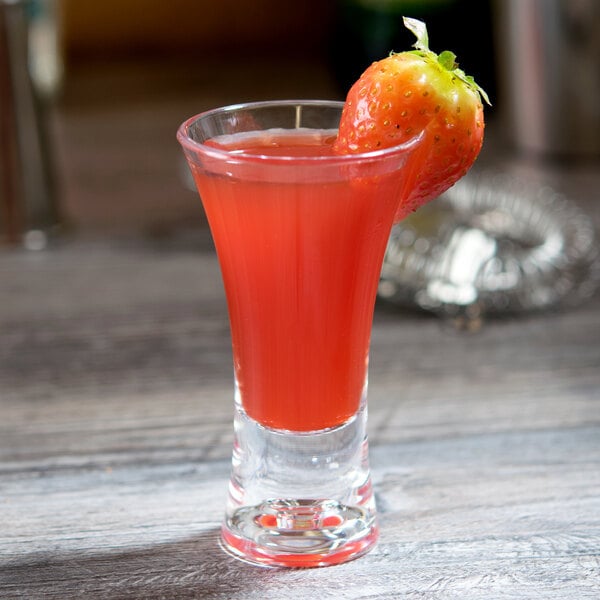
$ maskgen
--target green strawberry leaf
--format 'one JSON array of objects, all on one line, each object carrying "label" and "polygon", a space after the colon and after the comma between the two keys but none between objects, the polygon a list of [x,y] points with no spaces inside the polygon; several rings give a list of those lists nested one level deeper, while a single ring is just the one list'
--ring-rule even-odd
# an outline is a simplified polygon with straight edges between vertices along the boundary
[{"label": "green strawberry leaf", "polygon": [[456,59],[456,55],[451,51],[446,50],[441,53],[438,57],[438,62],[445,68],[449,71],[454,71],[458,65],[457,66]]}]

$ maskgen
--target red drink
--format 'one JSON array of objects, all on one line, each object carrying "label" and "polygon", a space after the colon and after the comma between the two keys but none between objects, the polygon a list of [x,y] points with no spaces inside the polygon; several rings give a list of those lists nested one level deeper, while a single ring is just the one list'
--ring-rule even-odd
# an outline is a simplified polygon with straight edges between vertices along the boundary
[{"label": "red drink", "polygon": [[398,204],[414,187],[421,138],[381,151],[341,156],[332,152],[343,103],[310,100],[261,102],[225,107],[194,116],[182,125],[177,134],[195,178],[215,242],[228,301],[236,383],[233,461],[221,538],[225,551],[252,563],[285,566],[319,566],[347,561],[368,551],[376,542],[378,530],[368,462],[366,391],[367,365],[374,303],[383,257]]},{"label": "red drink", "polygon": [[[228,168],[206,166],[192,167],[219,256],[229,308],[236,380],[243,409],[251,418],[268,427],[293,431],[319,430],[340,425],[356,414],[365,390],[372,316],[382,260],[405,177],[398,175],[398,160],[391,166],[384,161],[349,164],[332,154],[331,145],[336,132],[297,131],[293,133],[274,130],[220,137],[208,143],[233,155]],[[263,155],[260,159],[235,165],[234,154]],[[273,181],[273,164],[280,164],[281,176]],[[294,157],[293,170],[281,157]]]}]

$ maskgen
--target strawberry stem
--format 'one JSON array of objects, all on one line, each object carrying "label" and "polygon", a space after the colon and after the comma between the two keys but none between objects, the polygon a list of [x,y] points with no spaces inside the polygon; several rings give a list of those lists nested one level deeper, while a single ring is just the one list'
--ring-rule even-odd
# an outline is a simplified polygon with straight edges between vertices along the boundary
[{"label": "strawberry stem", "polygon": [[412,46],[420,51],[429,52],[429,44],[427,28],[425,23],[417,19],[407,17],[403,17],[403,21],[406,28],[408,29],[416,36],[417,40]]}]

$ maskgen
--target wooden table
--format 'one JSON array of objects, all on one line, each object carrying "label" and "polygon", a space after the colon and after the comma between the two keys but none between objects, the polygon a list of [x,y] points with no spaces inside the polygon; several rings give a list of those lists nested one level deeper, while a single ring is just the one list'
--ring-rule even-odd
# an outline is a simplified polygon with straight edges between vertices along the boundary
[{"label": "wooden table", "polygon": [[[167,235],[73,236],[58,240],[46,252],[0,251],[0,598],[151,598],[272,599],[291,598],[382,599],[599,598],[600,590],[600,297],[569,309],[486,321],[477,333],[461,332],[434,316],[378,304],[375,315],[370,368],[370,433],[372,470],[381,524],[381,540],[375,550],[359,560],[327,569],[289,570],[255,568],[226,556],[216,545],[227,485],[232,436],[232,371],[227,315],[217,262],[207,231],[201,227]],[[517,165],[517,170],[561,186],[598,221],[598,177],[595,166],[546,171]]]}]

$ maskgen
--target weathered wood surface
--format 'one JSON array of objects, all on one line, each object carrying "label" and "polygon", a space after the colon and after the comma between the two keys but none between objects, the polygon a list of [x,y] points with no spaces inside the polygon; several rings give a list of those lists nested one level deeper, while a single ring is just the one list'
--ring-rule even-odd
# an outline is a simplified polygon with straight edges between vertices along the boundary
[{"label": "weathered wood surface", "polygon": [[373,332],[370,399],[370,429],[374,482],[381,516],[382,538],[375,552],[349,564],[321,570],[295,571],[257,569],[226,557],[216,544],[223,505],[231,440],[232,389],[228,327],[217,263],[209,241],[201,236],[178,242],[95,243],[72,241],[38,255],[11,251],[0,255],[1,304],[0,309],[0,598],[313,598],[316,590],[322,598],[595,598],[600,588],[600,305],[598,298],[570,311],[489,322],[476,335],[459,332],[433,318],[378,305]]}]

